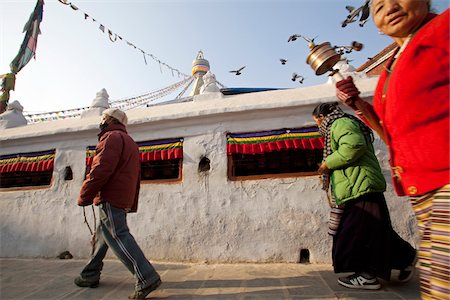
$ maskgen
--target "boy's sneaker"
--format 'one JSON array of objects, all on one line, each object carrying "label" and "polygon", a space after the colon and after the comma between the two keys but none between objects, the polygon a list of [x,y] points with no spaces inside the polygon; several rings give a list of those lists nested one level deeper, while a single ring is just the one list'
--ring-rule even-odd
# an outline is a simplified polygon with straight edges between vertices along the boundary
[{"label": "boy's sneaker", "polygon": [[381,288],[381,286],[376,277],[367,278],[364,276],[360,274],[355,273],[355,274],[345,277],[339,277],[338,282],[341,285],[348,288],[356,289],[377,290]]},{"label": "boy's sneaker", "polygon": [[135,291],[128,296],[128,299],[145,299],[147,295],[158,288],[161,284],[162,283],[160,279],[159,279],[153,283],[149,286],[139,291]]},{"label": "boy's sneaker", "polygon": [[413,262],[404,269],[400,270],[398,277],[398,280],[401,282],[407,282],[411,280],[414,275],[416,267],[417,260],[418,258],[416,253],[415,259],[414,257]]},{"label": "boy's sneaker", "polygon": [[74,282],[77,286],[81,287],[85,287],[96,288],[99,286],[99,280],[90,280],[84,279],[80,276],[79,276],[75,278]]}]

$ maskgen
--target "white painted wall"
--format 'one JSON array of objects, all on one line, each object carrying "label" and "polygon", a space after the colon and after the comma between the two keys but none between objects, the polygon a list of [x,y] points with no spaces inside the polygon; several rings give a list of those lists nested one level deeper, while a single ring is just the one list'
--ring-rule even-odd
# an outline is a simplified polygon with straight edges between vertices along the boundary
[{"label": "white painted wall", "polygon": [[[142,185],[138,213],[129,215],[129,225],[133,234],[149,259],[168,261],[252,262],[298,262],[300,249],[309,249],[311,262],[331,262],[331,239],[327,234],[328,205],[317,176],[243,181],[227,181],[226,132],[246,132],[303,126],[311,123],[311,110],[320,102],[334,101],[334,87],[328,84],[306,88],[227,96],[209,94],[196,96],[192,102],[164,105],[128,111],[130,135],[137,141],[177,137],[184,137],[183,181],[176,183]],[[96,144],[98,117],[89,117],[84,119],[56,121],[3,130],[0,139],[0,154],[5,154],[46,150],[56,147],[56,155],[53,182],[50,188],[14,191],[0,190],[0,257],[54,257],[67,249],[76,257],[88,257],[90,252],[89,231],[84,223],[82,209],[75,204],[84,175],[86,146]],[[394,197],[390,184],[386,194],[394,226],[402,237],[413,243],[417,240],[414,218],[407,199]],[[377,78],[358,80],[358,85],[363,97],[371,97]],[[389,184],[388,158],[384,147],[378,139],[376,143],[378,155]],[[207,156],[211,161],[211,170],[205,174],[199,174],[197,169],[201,156]],[[64,181],[63,173],[66,166],[71,166],[75,177],[72,181]],[[89,208],[86,214],[92,223],[92,215]]]}]

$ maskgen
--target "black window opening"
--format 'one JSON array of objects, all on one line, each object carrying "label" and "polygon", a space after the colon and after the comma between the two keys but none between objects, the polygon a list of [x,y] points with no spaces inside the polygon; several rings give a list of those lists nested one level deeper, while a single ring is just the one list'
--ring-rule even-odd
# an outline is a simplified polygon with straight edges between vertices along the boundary
[{"label": "black window opening", "polygon": [[171,159],[173,160],[150,161],[145,162],[141,163],[141,180],[145,181],[150,180],[177,180],[181,179],[182,159]]},{"label": "black window opening", "polygon": [[53,170],[49,171],[37,172],[13,172],[0,175],[0,188],[28,187],[41,186],[50,186],[51,182]]},{"label": "black window opening", "polygon": [[52,179],[55,150],[49,150],[47,151],[13,154],[5,155],[0,156],[0,188],[40,187],[50,186]]},{"label": "black window opening", "polygon": [[230,177],[234,178],[242,176],[265,175],[271,175],[295,173],[315,173],[318,169],[319,164],[322,160],[322,150],[315,149],[311,150],[294,149],[292,150],[283,150],[261,154],[233,154],[229,163],[230,171]]},{"label": "black window opening", "polygon": [[323,145],[323,141],[317,127],[310,127],[287,129],[283,129],[259,132],[234,134],[230,133],[227,136],[228,174],[228,178],[232,180],[267,178],[274,177],[306,176],[317,174],[318,167],[322,160]]}]

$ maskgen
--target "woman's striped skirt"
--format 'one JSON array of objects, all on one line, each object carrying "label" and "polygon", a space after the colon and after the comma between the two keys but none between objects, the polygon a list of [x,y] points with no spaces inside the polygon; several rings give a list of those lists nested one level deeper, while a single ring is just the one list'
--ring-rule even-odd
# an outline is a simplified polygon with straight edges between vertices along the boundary
[{"label": "woman's striped skirt", "polygon": [[450,183],[441,188],[420,197],[412,197],[411,201],[416,217],[421,235],[419,254],[420,282],[422,299],[450,299],[450,274],[449,270],[450,266]]}]

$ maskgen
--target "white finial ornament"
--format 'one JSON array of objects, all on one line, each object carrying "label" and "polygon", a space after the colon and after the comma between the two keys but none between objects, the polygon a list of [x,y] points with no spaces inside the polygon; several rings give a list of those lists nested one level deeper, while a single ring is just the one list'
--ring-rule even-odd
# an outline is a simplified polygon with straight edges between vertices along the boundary
[{"label": "white finial ornament", "polygon": [[203,80],[204,82],[200,89],[200,94],[211,93],[216,93],[221,91],[217,85],[217,83],[215,75],[209,71],[203,76]]},{"label": "white finial ornament", "polygon": [[17,127],[27,125],[27,121],[25,117],[23,115],[23,106],[19,103],[20,102],[16,100],[8,104],[7,109],[5,112],[0,115],[0,129],[3,129]]},{"label": "white finial ornament", "polygon": [[102,88],[99,92],[96,93],[96,98],[92,101],[91,108],[96,107],[109,108],[109,96],[106,90],[106,89]]},{"label": "white finial ornament", "polygon": [[109,96],[106,90],[103,88],[98,93],[97,91],[96,96],[92,102],[92,103],[89,109],[82,112],[81,114],[81,118],[83,118],[95,116],[101,116],[103,111],[108,108],[110,107],[109,102]]}]

